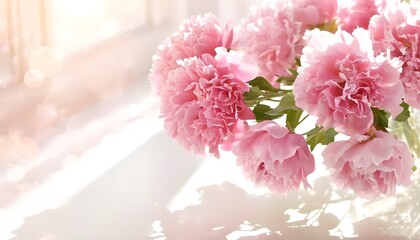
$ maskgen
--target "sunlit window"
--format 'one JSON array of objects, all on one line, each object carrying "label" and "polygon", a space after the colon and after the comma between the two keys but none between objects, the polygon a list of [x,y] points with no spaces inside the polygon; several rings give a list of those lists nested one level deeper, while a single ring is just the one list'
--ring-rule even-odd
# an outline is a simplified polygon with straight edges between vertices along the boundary
[{"label": "sunlit window", "polygon": [[107,1],[99,0],[74,0],[70,1],[64,0],[46,0],[47,18],[52,20],[48,21],[48,35],[49,45],[63,53],[67,53],[114,36],[122,32],[142,27],[146,24],[147,16],[147,11],[146,0],[111,0]]},{"label": "sunlit window", "polygon": [[140,28],[145,26],[148,18],[148,8],[146,0],[111,0],[107,1],[99,0],[0,0],[0,87],[11,81],[12,76],[16,79],[22,79],[31,67],[29,61],[32,51],[40,47],[49,46],[64,56],[89,47],[97,43],[111,38],[128,31]]},{"label": "sunlit window", "polygon": [[3,1],[0,1],[1,5],[0,10],[0,88],[4,87],[8,83],[8,79],[10,79],[11,72],[12,68],[11,69],[10,53],[9,48],[7,42],[7,23],[6,19],[7,19],[5,6],[4,8],[3,5]]}]

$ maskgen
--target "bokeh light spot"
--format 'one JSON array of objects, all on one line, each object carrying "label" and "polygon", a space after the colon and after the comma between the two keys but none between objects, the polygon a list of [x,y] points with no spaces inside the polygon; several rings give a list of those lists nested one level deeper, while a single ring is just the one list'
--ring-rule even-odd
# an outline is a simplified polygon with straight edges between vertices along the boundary
[{"label": "bokeh light spot", "polygon": [[24,82],[27,87],[32,88],[37,88],[41,87],[44,82],[45,76],[43,72],[37,69],[29,69],[24,76]]},{"label": "bokeh light spot", "polygon": [[6,176],[8,182],[13,183],[17,183],[21,182],[24,177],[26,173],[25,169],[22,167],[18,165],[13,165],[15,166],[11,166],[7,171]]},{"label": "bokeh light spot", "polygon": [[44,75],[46,77],[50,77],[56,74],[61,70],[62,66],[62,59],[59,53],[54,49],[50,47],[41,47],[34,50],[32,51],[29,58],[29,67],[33,69],[37,69],[41,71]]}]

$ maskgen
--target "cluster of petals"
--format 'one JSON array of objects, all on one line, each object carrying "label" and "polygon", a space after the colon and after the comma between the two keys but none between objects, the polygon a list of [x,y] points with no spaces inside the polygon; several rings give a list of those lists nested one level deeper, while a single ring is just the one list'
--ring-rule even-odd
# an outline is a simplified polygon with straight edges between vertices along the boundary
[{"label": "cluster of petals", "polygon": [[279,125],[273,121],[264,121],[252,126],[250,126],[232,146],[232,151],[237,157],[237,163],[241,166],[246,177],[260,186],[266,187],[273,192],[285,194],[292,189],[298,189],[301,183],[306,188],[310,186],[307,180],[307,175],[313,172],[315,168],[314,158],[309,149],[302,135],[292,133],[287,129]]},{"label": "cluster of petals", "polygon": [[337,13],[338,4],[337,0],[288,0],[287,7],[288,8],[292,9],[295,21],[301,22],[304,29],[309,29],[318,26],[336,19]]},{"label": "cluster of petals", "polygon": [[165,128],[169,135],[175,139],[183,146],[197,154],[204,154],[207,147],[209,152],[219,158],[219,145],[224,143],[229,136],[235,132],[236,126],[243,120],[254,119],[253,111],[244,103],[243,94],[250,89],[246,82],[255,78],[258,72],[256,64],[243,61],[240,54],[232,50],[228,52],[225,48],[216,48],[216,56],[214,57],[210,54],[204,54],[199,58],[195,57],[179,62],[179,67],[169,73],[167,82],[168,88],[166,93],[167,103],[161,106],[161,112],[165,120]]},{"label": "cluster of petals", "polygon": [[357,0],[353,1],[343,1],[343,3],[339,5],[338,13],[337,13],[339,21],[339,25],[341,29],[346,31],[351,32],[358,27],[365,28],[363,29],[368,29],[369,23],[371,17],[377,14],[382,7],[382,3],[380,3],[376,0]]},{"label": "cluster of petals", "polygon": [[390,195],[394,195],[396,191],[396,185],[407,186],[411,184],[412,167],[414,163],[413,157],[410,153],[407,144],[397,139],[393,136],[383,131],[376,131],[370,138],[362,140],[357,140],[353,138],[343,141],[337,141],[329,144],[322,153],[325,165],[332,171],[331,176],[333,181],[344,190],[351,189],[360,196],[368,198],[376,197],[381,194]]},{"label": "cluster of petals", "polygon": [[420,1],[413,1],[410,3],[404,2],[392,5],[384,9],[380,14],[373,17],[370,23],[369,28],[371,32],[374,46],[375,53],[380,54],[384,52],[390,51],[391,57],[399,58],[403,63],[401,75],[400,77],[404,87],[405,95],[405,101],[414,107],[420,108],[420,54],[419,50],[420,46]]},{"label": "cluster of petals", "polygon": [[149,77],[152,88],[157,95],[162,96],[167,89],[167,81],[169,73],[178,67],[178,61],[186,58],[195,57],[200,57],[204,54],[216,55],[215,48],[220,47],[231,48],[233,40],[233,28],[230,23],[222,26],[214,15],[210,14],[206,14],[202,16],[194,16],[183,22],[179,28],[179,30],[163,41],[159,46],[158,51],[153,57],[153,63]]},{"label": "cluster of petals", "polygon": [[242,23],[240,40],[238,42],[238,49],[246,53],[248,57],[256,61],[259,67],[259,76],[263,77],[276,87],[280,86],[277,80],[279,77],[290,76],[289,70],[295,66],[295,59],[300,56],[303,43],[301,29],[301,24],[295,21],[292,14],[288,9],[284,8],[282,3],[272,3],[257,9],[252,9],[251,13]]},{"label": "cluster of petals", "polygon": [[323,31],[315,32],[303,51],[301,59],[302,66],[297,70],[299,74],[293,85],[296,105],[317,118],[317,124],[327,128],[334,128],[339,132],[350,136],[366,134],[373,122],[372,107],[386,110],[395,117],[403,110],[400,106],[404,94],[403,87],[399,78],[399,69],[400,61],[382,55],[374,56],[370,36],[367,30],[358,27],[351,35],[344,31],[338,31],[334,34]]},{"label": "cluster of petals", "polygon": [[[414,107],[420,108],[420,1],[402,2],[398,0],[282,0],[269,2],[262,7],[253,9],[251,13],[235,31],[230,23],[222,26],[214,15],[193,16],[184,22],[179,29],[162,43],[153,57],[153,63],[149,77],[152,88],[161,99],[161,114],[166,132],[181,145],[196,154],[203,155],[207,152],[219,158],[219,149],[230,150],[236,156],[245,176],[258,186],[267,187],[270,191],[283,194],[300,187],[309,188],[307,176],[315,170],[314,158],[303,136],[290,131],[269,119],[250,126],[249,120],[255,119],[254,111],[245,104],[244,94],[251,89],[247,82],[259,76],[263,77],[275,87],[280,87],[279,77],[295,77],[295,69],[298,74],[293,83],[293,92],[296,106],[316,118],[316,124],[326,129],[333,128],[338,132],[350,136],[349,140],[332,142],[323,150],[324,163],[331,172],[332,180],[342,189],[351,189],[361,197],[376,197],[382,194],[394,196],[397,186],[410,186],[414,160],[406,144],[386,132],[377,130],[379,123],[375,120],[374,111],[378,109],[388,111],[394,119],[403,109],[400,104],[404,101]],[[336,30],[338,23],[339,29],[334,33],[322,30]],[[265,95],[257,100],[271,98]]]}]

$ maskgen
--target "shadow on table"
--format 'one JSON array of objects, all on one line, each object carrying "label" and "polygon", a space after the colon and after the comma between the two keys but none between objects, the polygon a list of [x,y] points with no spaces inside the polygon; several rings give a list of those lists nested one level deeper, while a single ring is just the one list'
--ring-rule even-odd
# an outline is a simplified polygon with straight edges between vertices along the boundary
[{"label": "shadow on table", "polygon": [[[241,188],[229,182],[202,187],[196,190],[201,195],[199,204],[186,207],[185,209],[171,212],[164,207],[199,166],[201,162],[187,154],[174,142],[166,137],[164,133],[159,133],[143,146],[138,149],[110,171],[82,191],[62,207],[26,218],[22,227],[15,232],[16,236],[11,240],[143,240],[147,239],[188,240],[208,240],[233,239],[234,234],[241,234],[236,239],[244,240],[259,239],[341,239],[330,234],[332,230],[340,234],[339,226],[342,222],[341,216],[328,210],[331,205],[347,202],[349,207],[347,215],[354,211],[351,207],[356,198],[352,195],[334,190],[328,178],[323,177],[316,180],[311,190],[290,192],[287,197],[272,194],[258,195],[248,194]],[[355,239],[408,240],[411,232],[419,233],[418,229],[412,229],[420,220],[420,211],[417,205],[410,209],[411,228],[401,234],[405,225],[397,223],[407,215],[400,209],[407,209],[407,204],[413,206],[420,197],[420,191],[414,189],[405,196],[401,196],[404,200],[395,205],[395,209],[383,209],[383,214],[358,221],[353,223],[354,233],[359,236]],[[292,216],[301,216],[293,220]]]},{"label": "shadow on table", "polygon": [[[329,205],[348,201],[350,206],[355,199],[352,195],[333,191],[327,176],[316,180],[312,191],[302,191],[289,193],[287,197],[268,194],[260,196],[247,194],[244,190],[228,182],[218,185],[205,186],[196,190],[201,194],[200,204],[187,207],[183,210],[171,212],[163,208],[157,207],[160,211],[158,221],[160,225],[153,235],[150,235],[150,239],[185,240],[211,240],[224,239],[228,236],[232,237],[234,232],[238,233],[237,238],[229,238],[242,240],[261,239],[267,240],[272,239],[347,239],[342,236],[331,236],[330,231],[337,228],[341,221],[336,215],[327,211]],[[358,236],[350,239],[362,239],[370,240],[374,239],[391,240],[418,239],[389,234],[389,223],[375,217],[369,217],[353,224],[354,234]],[[291,215],[301,214],[301,219],[292,221]],[[352,211],[350,207],[348,214]]]}]

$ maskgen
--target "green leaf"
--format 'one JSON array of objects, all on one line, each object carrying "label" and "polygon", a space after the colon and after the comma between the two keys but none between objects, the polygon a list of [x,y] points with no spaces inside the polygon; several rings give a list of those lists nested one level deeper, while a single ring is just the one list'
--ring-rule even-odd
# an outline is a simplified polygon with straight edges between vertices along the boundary
[{"label": "green leaf", "polygon": [[256,87],[256,86],[259,87],[260,90],[275,92],[277,92],[280,90],[278,89],[273,87],[267,80],[262,77],[258,77],[248,82],[251,86]]},{"label": "green leaf", "polygon": [[249,91],[244,93],[244,99],[247,100],[252,100],[257,98],[262,95],[262,93],[259,88],[260,87],[251,87]]},{"label": "green leaf", "polygon": [[394,120],[400,122],[406,121],[410,116],[409,105],[407,103],[403,102],[399,105],[402,107],[403,107],[403,111],[398,115],[397,116]]},{"label": "green leaf", "polygon": [[374,121],[373,123],[376,128],[383,131],[387,132],[388,124],[388,120],[390,116],[391,115],[387,112],[383,110],[375,108],[371,108],[374,115]]},{"label": "green leaf", "polygon": [[325,131],[325,137],[323,141],[322,140],[321,144],[326,145],[330,143],[331,142],[333,142],[335,137],[338,133],[339,132],[337,132],[332,128],[330,128]]},{"label": "green leaf", "polygon": [[291,110],[300,111],[301,109],[296,106],[296,104],[295,99],[293,94],[290,94],[283,96],[278,107],[275,108],[277,108],[284,111],[285,110]]},{"label": "green leaf", "polygon": [[294,131],[297,126],[298,126],[299,122],[299,120],[303,112],[303,111],[299,109],[300,110],[288,110],[287,112],[286,121],[286,125],[289,129],[290,131]]},{"label": "green leaf", "polygon": [[319,24],[316,25],[309,29],[318,28],[321,30],[326,31],[333,33],[335,33],[337,31],[338,25],[335,19],[331,21],[327,21],[323,23]]},{"label": "green leaf", "polygon": [[402,122],[404,136],[405,136],[406,141],[410,148],[412,148],[416,146],[418,146],[418,142],[419,140],[417,132],[413,128],[408,121],[404,121],[406,122]]},{"label": "green leaf", "polygon": [[319,144],[326,145],[334,141],[335,136],[338,134],[333,128],[328,128],[330,129],[324,130],[322,127],[316,126],[312,130],[305,134],[307,135],[306,141],[309,146],[312,152],[318,143]]},{"label": "green leaf", "polygon": [[413,165],[412,170],[414,173],[417,169],[417,167],[415,166],[414,167]]},{"label": "green leaf", "polygon": [[[292,86],[295,80],[298,75],[297,69],[291,68],[289,69],[288,69],[291,74],[291,76],[287,76],[279,77],[276,81],[285,85]],[[295,62],[297,66],[300,66],[300,59],[298,58],[297,57]]]},{"label": "green leaf", "polygon": [[[300,58],[295,58],[295,65],[299,67],[301,66],[301,62]],[[296,74],[295,76],[297,76],[297,71]]]},{"label": "green leaf", "polygon": [[294,131],[294,129],[298,126],[299,122],[299,120],[303,112],[303,110],[299,108],[295,105],[295,102],[293,94],[287,94],[282,97],[279,104],[276,108],[266,112],[265,114],[276,118],[281,116],[286,115],[286,125],[289,129],[290,131]]},{"label": "green leaf", "polygon": [[244,102],[248,105],[246,106],[252,107],[258,102],[258,98],[262,95],[262,93],[259,88],[260,87],[251,87],[249,91],[244,93]]},{"label": "green leaf", "polygon": [[254,107],[253,111],[256,118],[256,121],[259,122],[266,120],[272,120],[277,118],[279,116],[271,116],[266,113],[272,110],[273,110],[270,106],[262,104],[258,104]]},{"label": "green leaf", "polygon": [[284,115],[285,114],[287,113],[284,111],[278,111],[277,109],[273,109],[265,113],[270,116],[280,117]]},{"label": "green leaf", "polygon": [[299,108],[295,105],[295,102],[293,94],[287,94],[281,98],[279,105],[274,109],[267,112],[266,113],[267,115],[278,118],[284,115],[286,115],[286,125],[289,130],[293,132],[298,125],[299,125],[299,121],[301,116],[303,112],[303,110]]},{"label": "green leaf", "polygon": [[281,77],[277,79],[277,82],[282,83],[282,84],[290,86],[293,85],[294,81],[295,81],[295,77]]},{"label": "green leaf", "polygon": [[309,138],[311,134],[312,135],[313,135],[323,130],[323,127],[319,127],[317,124],[314,128],[307,132],[302,135],[307,135]]}]

